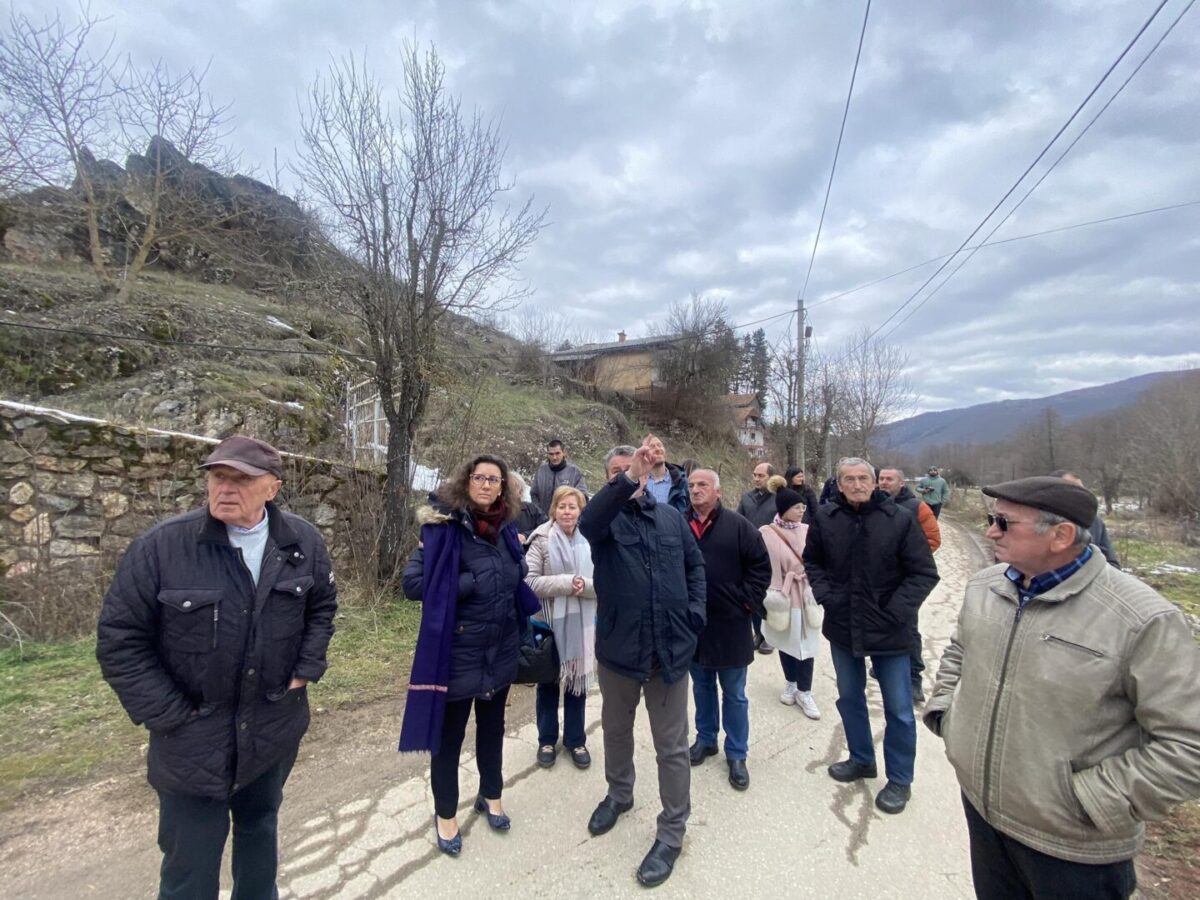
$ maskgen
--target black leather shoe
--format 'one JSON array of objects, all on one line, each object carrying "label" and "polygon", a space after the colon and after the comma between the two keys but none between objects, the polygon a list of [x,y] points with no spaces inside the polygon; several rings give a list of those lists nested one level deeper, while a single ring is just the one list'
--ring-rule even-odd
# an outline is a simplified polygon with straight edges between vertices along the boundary
[{"label": "black leather shoe", "polygon": [[570,750],[570,753],[573,764],[579,769],[586,769],[590,767],[591,763],[590,753],[584,745]]},{"label": "black leather shoe", "polygon": [[632,801],[625,803],[619,803],[611,798],[606,796],[597,807],[590,818],[588,824],[588,829],[591,834],[597,836],[605,834],[613,828],[620,815],[632,809]]},{"label": "black leather shoe", "polygon": [[729,782],[736,790],[743,791],[749,787],[750,780],[745,760],[728,760],[729,776]]},{"label": "black leather shoe", "polygon": [[545,768],[551,767],[555,764],[557,753],[557,749],[555,745],[551,744],[540,745],[536,757],[539,766]]},{"label": "black leather shoe", "polygon": [[637,879],[643,886],[650,887],[656,886],[666,881],[672,873],[674,864],[682,849],[670,847],[660,841],[656,840],[638,868],[637,873]]},{"label": "black leather shoe", "polygon": [[876,764],[862,765],[848,759],[835,763],[828,767],[828,774],[836,781],[847,783],[866,778],[874,778],[878,776]]},{"label": "black leather shoe", "polygon": [[884,787],[875,798],[875,804],[878,809],[889,814],[898,814],[904,810],[911,795],[911,786],[906,784],[898,784],[889,780]]},{"label": "black leather shoe", "polygon": [[912,696],[914,705],[925,704],[926,699],[921,682],[914,682],[912,688]]},{"label": "black leather shoe", "polygon": [[700,765],[707,757],[716,755],[718,751],[716,746],[702,744],[697,740],[690,748],[689,753],[690,761],[692,766]]}]

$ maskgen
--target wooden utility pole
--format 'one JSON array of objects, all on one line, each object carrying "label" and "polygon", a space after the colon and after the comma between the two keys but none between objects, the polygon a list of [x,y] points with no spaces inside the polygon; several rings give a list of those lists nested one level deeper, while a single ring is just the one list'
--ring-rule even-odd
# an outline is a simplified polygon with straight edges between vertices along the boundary
[{"label": "wooden utility pole", "polygon": [[805,406],[805,374],[806,336],[804,300],[801,296],[797,301],[797,336],[798,358],[797,401],[794,422],[794,437],[793,444],[797,449],[799,467],[806,472],[806,429]]}]

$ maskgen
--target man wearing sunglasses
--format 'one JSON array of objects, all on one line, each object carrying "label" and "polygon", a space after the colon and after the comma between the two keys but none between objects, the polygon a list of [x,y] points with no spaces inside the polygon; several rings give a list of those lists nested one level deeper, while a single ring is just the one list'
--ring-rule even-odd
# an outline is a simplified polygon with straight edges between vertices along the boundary
[{"label": "man wearing sunglasses", "polygon": [[1173,805],[1200,795],[1200,652],[1180,611],[1137,579],[1110,566],[1092,546],[1087,526],[1096,518],[1097,500],[1086,488],[1052,476],[1037,476],[982,488],[995,502],[987,533],[999,562],[970,579],[957,624],[924,715],[925,724],[942,737],[963,791],[976,895],[980,898],[1064,897],[1129,898],[1136,885],[1132,858],[1144,842],[1144,822],[1164,818]]}]

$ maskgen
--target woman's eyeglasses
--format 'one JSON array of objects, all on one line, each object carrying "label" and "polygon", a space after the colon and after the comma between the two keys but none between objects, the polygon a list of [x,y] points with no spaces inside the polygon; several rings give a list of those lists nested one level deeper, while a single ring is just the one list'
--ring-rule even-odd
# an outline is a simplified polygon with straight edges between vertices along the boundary
[{"label": "woman's eyeglasses", "polygon": [[498,476],[478,474],[474,474],[470,476],[470,480],[477,485],[487,485],[492,486],[499,485],[502,479]]}]

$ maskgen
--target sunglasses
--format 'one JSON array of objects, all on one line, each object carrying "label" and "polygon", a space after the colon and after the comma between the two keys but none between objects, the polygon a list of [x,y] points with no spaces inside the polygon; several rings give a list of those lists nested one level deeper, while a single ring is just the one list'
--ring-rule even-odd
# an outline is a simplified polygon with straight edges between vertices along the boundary
[{"label": "sunglasses", "polygon": [[1003,514],[987,514],[986,518],[988,526],[996,525],[1001,532],[1007,532],[1011,525],[1022,524],[1022,520],[1011,520]]}]

